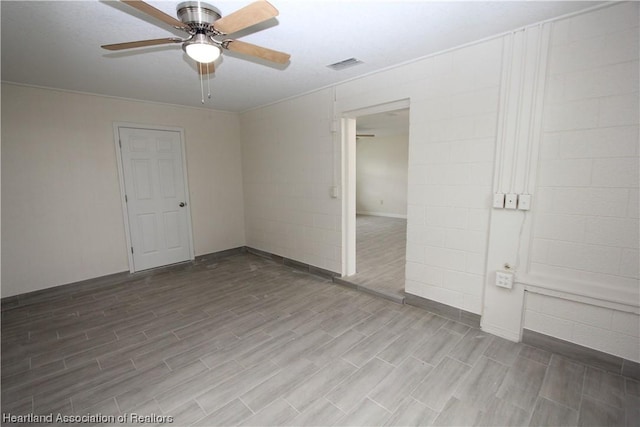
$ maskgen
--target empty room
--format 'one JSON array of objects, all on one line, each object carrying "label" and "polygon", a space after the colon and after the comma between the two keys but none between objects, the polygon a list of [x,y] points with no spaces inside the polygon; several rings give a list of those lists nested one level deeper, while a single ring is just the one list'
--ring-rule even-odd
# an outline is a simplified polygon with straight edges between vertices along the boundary
[{"label": "empty room", "polygon": [[137,1],[1,1],[1,425],[261,425],[640,426],[639,103],[640,2],[481,2],[281,0]]}]

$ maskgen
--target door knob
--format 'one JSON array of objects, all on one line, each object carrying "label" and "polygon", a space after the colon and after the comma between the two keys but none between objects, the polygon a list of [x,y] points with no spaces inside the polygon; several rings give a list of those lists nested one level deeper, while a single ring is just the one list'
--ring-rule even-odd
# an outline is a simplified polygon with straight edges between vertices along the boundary
[{"label": "door knob", "polygon": [[184,202],[180,202],[179,205],[181,207],[183,207],[187,204]]}]

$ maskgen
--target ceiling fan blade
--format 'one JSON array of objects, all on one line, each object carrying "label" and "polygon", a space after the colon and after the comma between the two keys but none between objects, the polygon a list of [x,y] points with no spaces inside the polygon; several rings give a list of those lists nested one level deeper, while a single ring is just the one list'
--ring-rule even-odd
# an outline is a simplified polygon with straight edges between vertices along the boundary
[{"label": "ceiling fan blade", "polygon": [[244,7],[214,22],[214,28],[218,31],[225,34],[230,34],[251,26],[265,21],[278,15],[279,13],[277,9],[265,0],[259,0]]},{"label": "ceiling fan blade", "polygon": [[173,17],[140,0],[122,0],[122,2],[128,4],[128,5],[169,25],[183,30],[187,30],[188,28],[185,24]]},{"label": "ceiling fan blade", "polygon": [[290,58],[290,54],[277,51],[262,47],[249,43],[237,40],[225,40],[222,45],[225,48],[231,51],[237,52],[256,57],[280,64],[284,64],[288,62]]},{"label": "ceiling fan blade", "polygon": [[181,43],[185,41],[179,38],[162,38],[160,39],[154,39],[139,41],[128,42],[105,45],[101,46],[103,49],[112,50],[121,50],[133,48],[151,46],[172,43]]}]

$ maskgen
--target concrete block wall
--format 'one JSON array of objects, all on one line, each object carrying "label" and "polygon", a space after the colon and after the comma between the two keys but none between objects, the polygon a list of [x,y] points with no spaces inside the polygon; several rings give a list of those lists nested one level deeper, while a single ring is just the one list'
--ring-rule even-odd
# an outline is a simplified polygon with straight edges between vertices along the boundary
[{"label": "concrete block wall", "polygon": [[328,89],[244,113],[241,118],[242,151],[246,238],[247,246],[316,266],[330,271],[339,272],[341,259],[340,200],[330,198],[330,189],[334,184],[334,142],[331,130],[332,122],[332,90]]},{"label": "concrete block wall", "polygon": [[[535,213],[530,271],[538,276],[574,282],[578,292],[582,283],[606,288],[614,301],[618,298],[616,290],[637,290],[639,286],[639,238],[638,199],[639,188],[638,126],[640,118],[638,85],[639,29],[639,4],[629,2],[554,23],[550,48]],[[525,328],[612,353],[636,361],[640,360],[640,319],[637,313],[638,301],[626,301],[631,307],[623,311],[588,305],[544,295],[529,295],[526,304]]]},{"label": "concrete block wall", "polygon": [[444,54],[426,62],[424,86],[411,98],[411,137],[410,142],[406,288],[407,292],[478,314],[481,313],[483,282],[488,234],[496,125],[499,96],[501,53],[501,40],[495,40]]},{"label": "concrete block wall", "polygon": [[338,113],[410,98],[410,108],[406,273],[405,292],[478,314],[481,312],[493,172],[493,162],[501,70],[502,40],[495,39],[448,52],[401,67],[342,84],[336,87],[336,109]]},{"label": "concrete block wall", "polygon": [[636,313],[589,304],[551,296],[532,293],[527,293],[525,317],[525,328],[531,330],[624,358],[633,361],[640,362],[640,319]]}]

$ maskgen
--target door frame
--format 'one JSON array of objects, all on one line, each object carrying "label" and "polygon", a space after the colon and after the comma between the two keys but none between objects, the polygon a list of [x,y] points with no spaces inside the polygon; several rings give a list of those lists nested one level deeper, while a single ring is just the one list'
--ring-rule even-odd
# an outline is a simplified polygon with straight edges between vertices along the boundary
[{"label": "door frame", "polygon": [[401,99],[342,112],[341,117],[342,187],[342,269],[341,273],[342,277],[353,275],[357,272],[356,241],[356,126],[357,117],[409,108],[410,108],[410,98]]},{"label": "door frame", "polygon": [[195,256],[191,215],[191,205],[189,195],[188,179],[185,144],[184,133],[184,129],[179,127],[154,125],[126,122],[114,122],[113,127],[114,143],[116,155],[120,192],[126,242],[126,250],[128,258],[129,268],[130,273],[136,272],[133,255],[131,251],[132,243],[127,202],[125,197],[126,193],[123,164],[122,161],[122,152],[120,144],[120,128],[127,128],[162,131],[169,131],[178,132],[180,136],[180,143],[182,159],[184,188],[185,192],[185,200],[187,211],[187,227],[189,246],[189,259],[193,261]]}]

